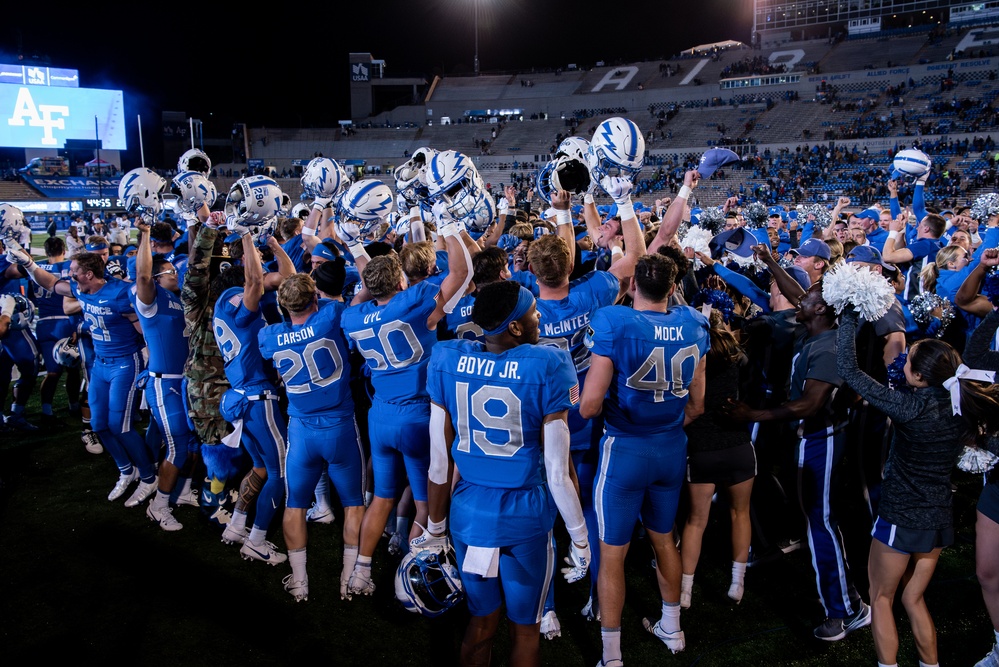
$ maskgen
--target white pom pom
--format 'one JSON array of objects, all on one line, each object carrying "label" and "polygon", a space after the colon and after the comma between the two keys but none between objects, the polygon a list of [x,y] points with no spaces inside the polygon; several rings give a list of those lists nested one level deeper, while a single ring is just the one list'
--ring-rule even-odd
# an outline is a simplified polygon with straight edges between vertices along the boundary
[{"label": "white pom pom", "polygon": [[[690,227],[685,235],[680,242],[681,248],[691,248],[695,251],[710,256],[711,254],[709,243],[713,236],[709,229],[703,229],[699,227]],[[696,256],[693,260],[695,269],[701,269],[704,265]]]},{"label": "white pom pom", "polygon": [[840,314],[847,305],[853,306],[867,322],[873,322],[881,318],[888,310],[895,300],[895,291],[884,277],[865,268],[860,268],[853,264],[841,263],[823,276],[823,299]]}]

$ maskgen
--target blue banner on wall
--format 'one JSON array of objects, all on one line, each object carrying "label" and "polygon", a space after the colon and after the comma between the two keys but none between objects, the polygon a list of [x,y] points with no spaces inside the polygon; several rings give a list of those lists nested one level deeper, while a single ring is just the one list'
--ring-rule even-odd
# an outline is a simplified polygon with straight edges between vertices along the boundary
[{"label": "blue banner on wall", "polygon": [[65,199],[73,198],[79,199],[103,197],[116,200],[121,177],[98,178],[94,177],[77,177],[35,176],[23,175],[24,180],[47,197]]}]

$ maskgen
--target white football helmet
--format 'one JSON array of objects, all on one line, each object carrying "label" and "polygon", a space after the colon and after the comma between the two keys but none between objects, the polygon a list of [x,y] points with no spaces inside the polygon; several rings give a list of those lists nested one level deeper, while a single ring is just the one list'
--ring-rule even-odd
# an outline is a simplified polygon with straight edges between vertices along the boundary
[{"label": "white football helmet", "polygon": [[[301,202],[294,206],[291,210],[291,217],[303,219],[308,216],[309,212],[311,208],[309,204]],[[307,214],[305,216],[301,215],[303,213]]]},{"label": "white football helmet", "polygon": [[23,231],[26,225],[23,213],[19,208],[10,204],[5,203],[0,205],[0,238],[11,238],[19,241]]},{"label": "white football helmet", "polygon": [[550,206],[552,193],[555,189],[552,184],[551,177],[556,165],[556,161],[552,160],[539,170],[535,185],[535,189],[540,198]]},{"label": "white football helmet", "polygon": [[461,153],[453,150],[448,150],[437,154],[430,163],[427,173],[429,195],[428,200],[431,204],[440,201],[444,202],[449,213],[456,218],[464,218],[473,210],[485,186],[474,165],[468,157]]},{"label": "white football helmet", "polygon": [[198,211],[203,203],[210,207],[214,204],[217,198],[217,190],[214,184],[202,173],[198,171],[186,171],[177,174],[172,180],[171,191],[177,198],[177,208],[184,213],[192,213]]},{"label": "white football helmet", "polygon": [[613,117],[602,122],[598,125],[590,142],[590,146],[587,156],[587,161],[593,180],[598,182],[606,176],[620,176],[632,178],[639,173],[644,163],[645,142],[641,131],[633,121],[620,117]]},{"label": "white football helmet", "polygon": [[559,146],[555,158],[563,156],[579,160],[585,164],[590,145],[589,141],[581,137],[572,136],[563,140]]},{"label": "white football helmet", "polygon": [[346,187],[348,180],[345,172],[338,162],[330,158],[318,157],[311,160],[305,169],[301,178],[301,184],[306,195],[312,198],[320,198],[333,197]]},{"label": "white football helmet", "polygon": [[269,177],[261,175],[240,178],[232,186],[227,197],[224,210],[227,223],[237,223],[247,226],[258,226],[269,222],[278,216],[282,209],[283,194],[277,183]]},{"label": "white football helmet", "polygon": [[151,217],[157,215],[162,207],[161,195],[168,181],[149,168],[141,167],[130,171],[123,176],[119,184],[118,195],[128,213],[133,213]]},{"label": "white football helmet", "polygon": [[56,365],[70,368],[79,367],[81,359],[79,349],[77,344],[72,342],[70,337],[66,337],[57,341],[53,347],[52,356],[52,360]]},{"label": "white football helmet", "polygon": [[431,618],[439,616],[455,606],[464,598],[464,592],[453,550],[447,549],[438,554],[431,551],[422,551],[416,554],[408,553],[403,559],[397,569],[395,580],[395,595],[406,610]]},{"label": "white football helmet", "polygon": [[592,181],[590,170],[585,160],[561,154],[552,162],[553,166],[550,176],[550,185],[553,190],[563,190],[575,194],[585,193],[589,191]]},{"label": "white football helmet", "polygon": [[211,172],[212,166],[211,162],[206,153],[196,148],[192,148],[182,154],[178,161],[177,172],[192,171],[196,171],[201,173],[207,177]]},{"label": "white football helmet", "polygon": [[436,150],[426,147],[422,147],[417,149],[409,160],[394,171],[397,193],[403,196],[410,207],[417,204],[428,197],[429,193],[427,185],[427,170],[430,163],[437,154]]},{"label": "white football helmet", "polygon": [[390,187],[378,179],[371,178],[360,180],[352,184],[341,198],[339,204],[339,209],[341,216],[341,221],[356,221],[360,227],[362,236],[374,231],[391,212],[394,204],[394,197]]}]

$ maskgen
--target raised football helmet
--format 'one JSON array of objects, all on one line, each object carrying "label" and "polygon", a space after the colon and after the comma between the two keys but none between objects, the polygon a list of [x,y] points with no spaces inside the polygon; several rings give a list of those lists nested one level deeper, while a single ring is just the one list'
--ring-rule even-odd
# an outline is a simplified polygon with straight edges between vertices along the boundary
[{"label": "raised football helmet", "polygon": [[575,194],[588,193],[592,181],[590,172],[585,160],[565,155],[561,155],[553,161],[553,168],[550,175],[550,183],[552,190],[563,190]]},{"label": "raised football helmet", "polygon": [[590,146],[587,156],[587,162],[593,179],[598,182],[606,176],[620,176],[632,178],[640,172],[644,163],[645,142],[641,131],[633,121],[620,117],[614,117],[601,122],[597,127],[590,141]]},{"label": "raised football helmet", "polygon": [[572,136],[565,139],[560,143],[556,153],[556,158],[563,156],[579,160],[585,164],[586,160],[586,156],[589,151],[590,145],[589,141],[581,137]]},{"label": "raised football helmet", "polygon": [[457,605],[465,597],[453,549],[447,549],[438,554],[428,550],[415,553],[409,553],[404,557],[397,570],[395,580],[395,596],[407,610],[428,617],[437,617]]},{"label": "raised football helmet", "polygon": [[352,184],[340,199],[339,206],[342,221],[356,221],[363,236],[376,229],[392,210],[394,202],[394,197],[390,187],[378,179],[370,178],[360,180]]},{"label": "raised football helmet", "polygon": [[81,359],[78,345],[68,336],[57,341],[53,347],[52,356],[52,360],[55,364],[69,368],[79,367]]},{"label": "raised football helmet", "polygon": [[348,185],[347,175],[338,162],[330,158],[318,157],[311,160],[305,169],[301,178],[301,184],[306,195],[312,198],[320,198],[333,197]]},{"label": "raised football helmet", "polygon": [[237,223],[247,226],[259,226],[269,222],[278,216],[282,208],[283,194],[279,186],[272,178],[260,175],[241,178],[234,183],[229,192],[226,201],[224,210],[227,223]]},{"label": "raised football helmet", "polygon": [[429,190],[427,184],[427,169],[430,163],[437,154],[436,150],[426,147],[421,147],[416,150],[408,161],[394,171],[397,193],[405,198],[409,206],[414,206],[429,196]]},{"label": "raised football helmet", "polygon": [[468,231],[473,238],[477,238],[489,228],[497,219],[497,206],[494,196],[484,189],[480,193],[478,200],[474,204],[471,211],[462,219]]},{"label": "raised football helmet", "polygon": [[0,205],[0,238],[12,238],[18,241],[26,224],[23,212],[19,208],[10,204],[5,203]]},{"label": "raised football helmet", "polygon": [[432,159],[426,173],[429,198],[434,203],[442,199],[446,202],[459,201],[465,195],[470,193],[476,195],[481,179],[477,179],[478,173],[473,163],[466,155],[454,150],[448,150],[439,153]]},{"label": "raised football helmet", "polygon": [[166,179],[150,169],[141,167],[130,171],[123,176],[119,184],[118,196],[127,212],[148,216],[154,216],[158,214],[162,207],[161,195],[167,183]]},{"label": "raised football helmet", "polygon": [[178,161],[177,172],[192,171],[196,171],[201,173],[207,177],[211,172],[212,164],[206,153],[196,148],[192,148],[182,154]]},{"label": "raised football helmet", "polygon": [[551,196],[555,188],[552,186],[551,178],[556,165],[556,161],[552,160],[539,170],[535,185],[535,189],[540,198],[550,206],[551,204]]},{"label": "raised football helmet", "polygon": [[203,203],[210,207],[214,204],[217,198],[217,188],[202,172],[190,170],[178,173],[173,179],[170,192],[177,197],[176,202],[177,208],[183,213],[192,213],[197,211]]}]

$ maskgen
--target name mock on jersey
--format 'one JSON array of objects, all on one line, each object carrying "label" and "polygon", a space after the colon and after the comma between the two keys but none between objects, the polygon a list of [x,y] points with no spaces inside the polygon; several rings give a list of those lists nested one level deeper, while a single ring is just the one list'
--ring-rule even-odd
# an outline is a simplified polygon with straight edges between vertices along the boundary
[{"label": "name mock on jersey", "polygon": [[684,340],[682,327],[668,326],[655,326],[654,336],[656,340],[671,341],[682,341]]},{"label": "name mock on jersey", "polygon": [[555,323],[543,324],[542,336],[549,337],[562,336],[573,333],[589,324],[590,318],[588,313],[584,313]]},{"label": "name mock on jersey", "polygon": [[312,326],[308,326],[301,330],[288,332],[289,333],[281,333],[277,335],[277,344],[282,346],[304,341],[315,336],[314,330]]},{"label": "name mock on jersey", "polygon": [[[494,360],[462,355],[458,360],[456,372],[487,377],[492,377],[495,370],[496,365]],[[497,377],[507,379],[517,380],[521,379],[518,372],[519,361],[507,360],[502,370]]]}]

